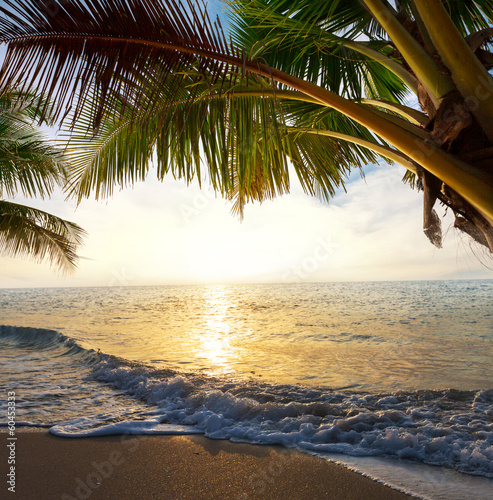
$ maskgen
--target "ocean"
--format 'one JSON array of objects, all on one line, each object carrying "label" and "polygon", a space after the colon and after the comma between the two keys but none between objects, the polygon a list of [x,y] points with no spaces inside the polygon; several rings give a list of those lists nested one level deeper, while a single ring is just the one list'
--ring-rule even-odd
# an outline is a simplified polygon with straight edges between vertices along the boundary
[{"label": "ocean", "polygon": [[317,283],[238,285],[17,289],[0,289],[0,409],[6,415],[8,391],[16,394],[16,427],[43,428],[58,436],[71,437],[123,434],[203,434],[210,438],[257,444],[279,444],[339,462],[374,478],[425,499],[493,498],[493,280],[453,281]]}]

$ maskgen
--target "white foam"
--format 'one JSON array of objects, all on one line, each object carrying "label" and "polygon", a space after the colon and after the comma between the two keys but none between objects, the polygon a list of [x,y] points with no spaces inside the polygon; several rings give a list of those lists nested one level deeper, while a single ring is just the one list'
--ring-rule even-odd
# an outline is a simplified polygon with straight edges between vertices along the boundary
[{"label": "white foam", "polygon": [[346,466],[351,469],[389,486],[393,488],[426,500],[485,500],[493,497],[493,480],[481,477],[462,474],[451,469],[411,462],[380,457],[353,457],[336,454],[324,454],[323,457]]},{"label": "white foam", "polygon": [[[30,355],[21,365],[17,356],[8,357],[8,372],[16,368],[20,371],[15,387],[22,381],[31,396],[18,401],[19,422],[54,424],[50,431],[57,436],[80,437],[125,434],[180,434],[201,433],[212,438],[263,444],[278,444],[321,455],[338,453],[337,459],[399,488],[414,492],[426,498],[449,499],[491,498],[475,488],[491,488],[491,480],[462,475],[450,469],[493,478],[493,391],[399,391],[377,395],[345,392],[333,393],[298,386],[262,384],[258,382],[214,379],[195,374],[178,374],[169,370],[159,370],[83,349],[71,340],[54,333],[46,335],[42,345],[38,343],[39,332],[24,331],[6,332],[18,335],[21,341],[29,340],[30,351],[19,351],[23,356]],[[0,413],[6,409],[5,403],[0,403]],[[421,480],[420,475],[429,476],[428,480]],[[75,420],[59,423],[62,418]],[[389,476],[384,474],[387,469],[392,472]]]},{"label": "white foam", "polygon": [[85,417],[71,422],[63,423],[52,426],[49,432],[54,435],[61,437],[90,437],[116,435],[176,435],[203,434],[203,431],[194,427],[174,424],[161,423],[162,418],[158,417],[146,420],[130,421],[125,421],[94,427],[99,422],[93,418]]},{"label": "white foam", "polygon": [[[150,420],[132,427],[132,432],[159,433],[162,422],[189,426],[204,433],[207,437],[263,444],[277,444],[317,453],[342,453],[354,456],[375,456],[390,457],[449,467],[471,474],[493,477],[493,422],[491,416],[493,405],[493,391],[480,391],[475,394],[440,391],[423,394],[398,392],[384,396],[366,394],[324,393],[292,386],[253,387],[244,389],[233,384],[223,387],[217,381],[176,374],[168,377],[158,377],[156,372],[143,367],[118,365],[111,359],[103,359],[95,370],[94,377],[101,382],[108,383],[159,408],[160,420]],[[99,429],[99,434],[126,429],[124,423]],[[64,427],[64,435],[81,432],[79,428]],[[271,399],[267,402],[262,399],[266,394]],[[234,394],[248,394],[252,397],[243,397]]]}]

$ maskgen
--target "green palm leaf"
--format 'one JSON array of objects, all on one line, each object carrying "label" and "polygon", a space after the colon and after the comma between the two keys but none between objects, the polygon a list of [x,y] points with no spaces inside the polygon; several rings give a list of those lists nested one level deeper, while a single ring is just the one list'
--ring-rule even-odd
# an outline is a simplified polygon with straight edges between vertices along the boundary
[{"label": "green palm leaf", "polygon": [[[284,192],[287,173],[286,157],[277,147],[281,140],[280,129],[283,119],[280,103],[272,98],[272,90],[260,81],[254,88],[252,79],[248,91],[256,89],[258,93],[270,91],[270,97],[265,98],[242,94],[243,88],[235,85],[226,95],[217,88],[195,85],[191,91],[192,95],[199,93],[199,97],[186,97],[170,103],[165,91],[160,102],[155,102],[152,109],[138,109],[136,103],[127,102],[124,114],[120,119],[111,119],[105,115],[96,137],[88,130],[91,124],[91,113],[83,113],[70,129],[68,136],[67,155],[72,165],[69,177],[70,191],[80,199],[94,193],[98,197],[108,196],[112,193],[115,186],[123,186],[145,178],[152,163],[156,166],[157,177],[161,179],[170,174],[189,183],[196,179],[201,183],[205,175],[216,190],[228,197],[237,181],[247,186],[258,165],[257,152],[263,159],[265,172],[270,180],[272,191]],[[121,102],[121,97],[114,97],[114,102]]]},{"label": "green palm leaf", "polygon": [[47,141],[39,129],[33,127],[33,121],[36,117],[38,107],[40,103],[36,96],[22,96],[17,92],[11,91],[0,97],[0,197],[13,197],[19,192],[28,197],[38,196],[45,197],[50,195],[55,185],[62,185],[64,180],[64,162],[63,155],[51,145]]},{"label": "green palm leaf", "polygon": [[[263,59],[272,66],[345,95],[352,99],[377,98],[393,101],[401,101],[406,93],[406,87],[398,77],[373,58],[358,52],[358,50],[367,51],[387,60],[398,67],[400,63],[388,57],[392,49],[386,41],[355,42],[352,37],[362,35],[361,30],[349,35],[336,34],[339,27],[337,20],[341,4],[337,2],[325,2],[325,8],[317,10],[319,6],[314,4],[312,11],[318,14],[305,16],[309,2],[279,2],[268,0],[242,0],[231,4],[233,38],[237,45],[245,47],[248,52]],[[354,22],[354,11],[348,12],[345,7],[341,10],[351,16],[345,29]],[[328,22],[327,6],[332,6],[331,13],[335,18],[328,18],[333,22]],[[358,11],[365,17],[366,11],[359,6]]]},{"label": "green palm leaf", "polygon": [[[169,173],[189,181],[207,174],[214,187],[224,195],[255,199],[283,192],[288,188],[287,157],[293,161],[308,193],[319,187],[329,197],[334,186],[342,185],[347,165],[364,163],[376,153],[401,160],[412,169],[415,165],[461,196],[459,202],[443,188],[440,197],[461,213],[463,207],[487,221],[493,217],[491,169],[481,169],[461,156],[469,153],[466,145],[455,150],[445,142],[457,139],[439,128],[446,126],[439,106],[448,106],[454,91],[462,101],[473,77],[466,75],[464,87],[459,87],[459,63],[445,60],[441,50],[433,50],[446,39],[436,26],[438,19],[449,20],[445,10],[431,20],[423,17],[424,0],[393,2],[382,0],[296,0],[245,0],[237,8],[247,21],[239,21],[235,40],[246,42],[240,50],[226,40],[220,25],[213,23],[190,0],[183,4],[172,0],[119,0],[111,3],[100,0],[53,0],[56,16],[34,0],[6,0],[0,7],[0,41],[10,43],[0,83],[15,85],[27,77],[26,90],[41,84],[43,98],[56,101],[52,117],[62,121],[69,114],[76,133],[80,117],[87,129],[103,131],[106,138],[94,149],[88,165],[77,164],[71,189],[80,197],[95,189],[98,195],[110,194],[113,187],[145,178],[154,152],[159,177]],[[466,10],[450,0],[451,18],[462,22],[470,33],[490,19],[488,5],[468,0]],[[294,91],[304,95],[308,103],[337,110],[331,117],[317,118],[318,110],[305,116],[274,94]],[[415,88],[429,120],[391,104],[402,100],[408,87]],[[480,107],[470,111],[478,121],[480,149],[489,149],[491,135],[479,117],[489,113]],[[299,126],[305,119],[321,128],[308,132]],[[250,93],[270,84],[270,94],[264,97]],[[470,50],[463,52],[476,66],[482,64]],[[123,144],[123,129],[128,130],[129,148]],[[256,25],[248,20],[250,6],[259,10],[251,16]],[[48,116],[48,108],[41,107],[41,118]],[[324,156],[322,141],[332,157]],[[274,59],[273,44],[281,48]],[[465,44],[455,36],[454,45]],[[79,134],[80,145],[88,139]],[[204,170],[201,154],[208,164]],[[450,32],[457,34],[452,21]]]},{"label": "green palm leaf", "polygon": [[[40,130],[33,125],[33,121],[40,118],[40,108],[45,105],[36,95],[23,94],[12,90],[0,96],[0,197],[14,197],[19,193],[29,197],[39,196],[46,197],[51,195],[55,186],[65,184],[65,160],[62,153],[46,141]],[[64,271],[70,271],[76,268],[76,247],[81,244],[84,231],[78,226],[42,211],[0,199],[0,251],[7,256],[30,256],[39,261],[47,257],[55,266]]]},{"label": "green palm leaf", "polygon": [[[149,171],[151,163],[155,163],[157,175],[161,179],[168,173],[189,183],[195,178],[201,183],[203,175],[210,181],[214,189],[226,197],[239,198],[241,207],[247,199],[260,201],[287,192],[290,185],[288,159],[294,164],[295,171],[305,191],[328,200],[342,184],[349,170],[377,160],[378,155],[364,147],[321,135],[309,135],[292,132],[293,126],[333,131],[364,140],[371,144],[384,144],[366,129],[337,111],[312,102],[297,101],[297,93],[273,91],[271,83],[259,78],[250,78],[247,86],[237,85],[226,88],[225,83],[214,87],[194,80],[190,97],[171,103],[165,90],[151,109],[138,110],[136,105],[127,101],[124,116],[117,121],[114,111],[104,118],[96,136],[89,132],[91,121],[90,113],[82,114],[70,129],[68,135],[67,156],[71,159],[70,192],[79,199],[94,194],[98,197],[110,196],[116,186],[122,187],[145,178]],[[153,78],[148,70],[143,76],[143,81],[148,82]],[[123,97],[112,98],[118,108]]]},{"label": "green palm leaf", "polygon": [[[246,7],[250,4],[255,4],[256,8],[263,13],[264,17],[270,17],[275,14],[291,18],[296,21],[304,23],[308,26],[323,25],[328,32],[338,33],[346,33],[351,37],[363,33],[379,38],[385,37],[386,33],[374,18],[369,10],[358,0],[299,0],[295,2],[288,0],[254,0],[250,2],[246,0],[241,0],[240,4]],[[264,10],[259,6],[265,5]]]},{"label": "green palm leaf", "polygon": [[40,210],[6,201],[0,199],[0,251],[9,256],[29,256],[40,262],[46,257],[57,267],[63,271],[71,271],[75,269],[77,260],[76,247],[82,243],[82,238],[85,234],[84,230],[77,225]]}]

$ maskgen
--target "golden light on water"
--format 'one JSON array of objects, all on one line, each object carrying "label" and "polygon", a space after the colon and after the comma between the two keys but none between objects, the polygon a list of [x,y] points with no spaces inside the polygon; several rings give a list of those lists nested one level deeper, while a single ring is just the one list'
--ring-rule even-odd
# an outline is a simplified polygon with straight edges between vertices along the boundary
[{"label": "golden light on water", "polygon": [[236,350],[231,344],[232,327],[228,319],[228,312],[232,305],[227,296],[225,288],[220,286],[208,288],[208,292],[204,297],[205,302],[204,307],[206,314],[204,321],[205,328],[201,338],[197,354],[197,357],[208,359],[213,365],[222,367],[221,371],[233,371],[231,364],[232,359],[237,357]]}]

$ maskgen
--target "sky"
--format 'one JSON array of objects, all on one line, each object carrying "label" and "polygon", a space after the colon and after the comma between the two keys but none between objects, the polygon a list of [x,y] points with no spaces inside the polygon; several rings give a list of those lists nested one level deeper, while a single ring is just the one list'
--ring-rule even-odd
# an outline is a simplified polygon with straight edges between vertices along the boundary
[{"label": "sky", "polygon": [[215,196],[207,187],[188,186],[171,178],[161,182],[153,177],[117,193],[105,201],[83,200],[79,206],[58,194],[46,201],[17,198],[16,202],[29,204],[80,224],[88,233],[77,272],[68,276],[61,275],[47,263],[38,264],[24,258],[0,258],[0,287],[128,286],[178,284],[287,282],[309,282],[493,278],[493,271],[485,268],[481,261],[493,267],[491,259],[477,257],[470,247],[469,241],[450,226],[453,220],[448,216],[442,221],[446,234],[443,249],[437,249],[429,243],[422,230],[422,195],[400,182],[405,169],[397,165],[381,165],[370,168],[363,180],[356,169],[346,186],[347,194],[342,190],[327,204],[306,195],[293,177],[291,193],[271,201],[247,205],[243,222],[231,212],[231,203]]},{"label": "sky", "polygon": [[[161,182],[150,176],[146,181],[116,193],[106,201],[83,200],[77,208],[75,201],[65,201],[63,193],[56,193],[51,200],[29,200],[19,197],[12,201],[36,207],[81,225],[89,233],[79,253],[81,257],[78,270],[72,275],[62,275],[47,262],[39,264],[25,258],[0,257],[0,287],[131,286],[161,284],[245,283],[272,282],[308,282],[493,278],[493,263],[477,249],[471,250],[469,240],[452,228],[453,221],[450,214],[442,220],[446,235],[443,249],[437,249],[429,243],[422,230],[422,195],[400,182],[405,170],[400,166],[376,165],[367,170],[365,179],[356,170],[347,183],[347,193],[341,189],[328,205],[305,195],[293,175],[291,193],[275,200],[247,206],[243,222],[230,213],[232,204],[195,185],[188,186],[171,178]],[[218,3],[213,1],[208,6],[218,12]]]}]

